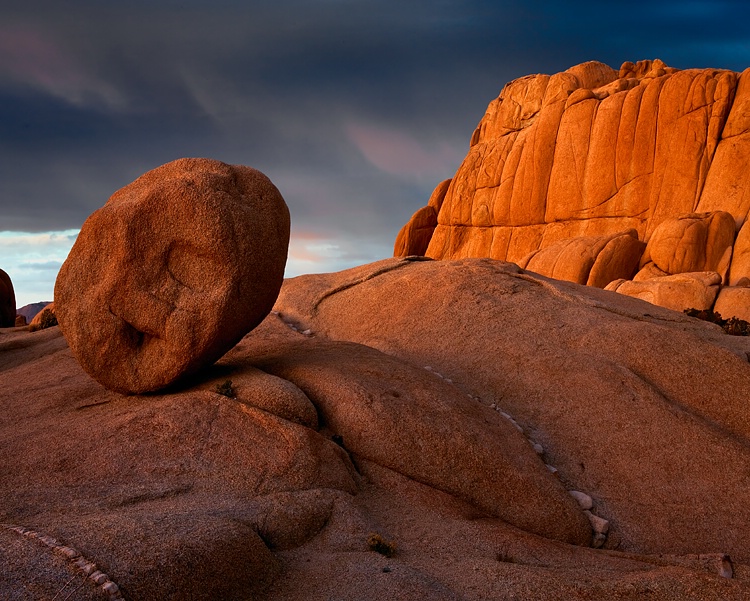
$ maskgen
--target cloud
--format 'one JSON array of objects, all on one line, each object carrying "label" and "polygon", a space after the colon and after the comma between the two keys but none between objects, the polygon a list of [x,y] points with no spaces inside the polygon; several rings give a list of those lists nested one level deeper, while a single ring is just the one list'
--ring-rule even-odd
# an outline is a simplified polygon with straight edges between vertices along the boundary
[{"label": "cloud", "polygon": [[374,260],[386,258],[392,255],[392,242],[386,241],[365,241],[352,237],[342,237],[330,238],[311,231],[297,231],[292,233],[285,275],[288,278],[311,273],[324,273],[344,270]]},{"label": "cloud", "polygon": [[97,105],[101,104],[118,110],[123,108],[125,100],[117,90],[106,82],[90,77],[85,70],[66,49],[40,30],[22,26],[5,25],[0,25],[0,76],[60,98],[75,106]]},{"label": "cloud", "polygon": [[60,267],[67,256],[80,230],[65,230],[35,233],[7,231],[0,231],[0,268],[7,272],[13,284],[17,308],[35,302],[52,300],[55,280]]},{"label": "cloud", "polygon": [[454,172],[461,160],[465,151],[441,140],[429,145],[418,141],[415,136],[405,131],[392,128],[361,123],[348,123],[345,129],[350,140],[370,163],[387,174],[403,178],[434,181],[446,173]]}]

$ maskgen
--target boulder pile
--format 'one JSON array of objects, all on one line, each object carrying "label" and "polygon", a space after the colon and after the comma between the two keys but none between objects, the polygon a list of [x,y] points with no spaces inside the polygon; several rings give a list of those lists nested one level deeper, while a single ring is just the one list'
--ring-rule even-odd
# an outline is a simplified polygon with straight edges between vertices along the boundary
[{"label": "boulder pile", "polygon": [[555,75],[532,75],[510,82],[489,106],[472,137],[470,150],[453,178],[439,184],[426,207],[420,208],[398,234],[394,256],[423,255],[437,259],[484,257],[510,261],[546,276],[615,290],[663,305],[668,295],[671,308],[720,309],[725,317],[735,316],[750,320],[750,191],[750,69],[740,73],[715,69],[676,70],[657,60],[624,63],[618,71],[598,62],[583,63]]}]

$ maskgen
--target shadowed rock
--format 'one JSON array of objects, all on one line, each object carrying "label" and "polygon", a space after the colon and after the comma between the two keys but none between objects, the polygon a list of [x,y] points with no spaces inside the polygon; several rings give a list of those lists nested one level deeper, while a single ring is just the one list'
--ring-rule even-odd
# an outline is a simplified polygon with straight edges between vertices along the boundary
[{"label": "shadowed rock", "polygon": [[282,282],[289,237],[289,212],[280,193],[267,177],[253,169],[205,159],[181,159],[150,171],[116,193],[87,219],[56,280],[55,295],[59,324],[77,359],[89,374],[108,388],[129,394],[161,389],[183,376],[215,361],[264,318],[273,304]]},{"label": "shadowed rock", "polygon": [[14,327],[16,318],[16,306],[15,295],[11,279],[7,273],[0,269],[0,327]]}]

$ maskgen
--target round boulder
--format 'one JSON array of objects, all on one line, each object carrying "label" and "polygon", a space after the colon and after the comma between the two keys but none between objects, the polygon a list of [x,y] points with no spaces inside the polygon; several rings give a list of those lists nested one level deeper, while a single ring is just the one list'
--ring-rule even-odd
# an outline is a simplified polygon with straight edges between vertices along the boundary
[{"label": "round boulder", "polygon": [[10,277],[6,272],[0,269],[0,327],[15,327],[16,305],[14,290]]},{"label": "round boulder", "polygon": [[160,389],[218,359],[264,319],[274,304],[283,281],[290,231],[289,211],[279,191],[266,176],[254,169],[206,159],[179,159],[148,172],[116,193],[86,220],[55,284],[55,307],[60,327],[80,365],[103,386],[124,393],[140,393]]}]

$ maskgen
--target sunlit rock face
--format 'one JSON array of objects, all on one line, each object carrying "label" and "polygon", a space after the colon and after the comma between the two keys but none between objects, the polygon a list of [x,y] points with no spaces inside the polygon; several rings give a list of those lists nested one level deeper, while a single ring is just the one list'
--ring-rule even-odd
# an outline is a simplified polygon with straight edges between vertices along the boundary
[{"label": "sunlit rock face", "polygon": [[269,313],[281,286],[287,253],[290,225],[289,213],[281,194],[265,175],[249,167],[230,165],[207,159],[181,159],[153,169],[113,195],[106,204],[87,219],[57,279],[55,290],[56,311],[61,328],[82,368],[103,385],[118,392],[137,393],[160,389],[218,359]]},{"label": "sunlit rock face", "polygon": [[599,62],[588,62],[553,75],[531,75],[508,83],[492,103],[472,136],[470,150],[452,180],[440,184],[428,206],[435,212],[435,226],[426,245],[428,219],[423,208],[399,232],[394,255],[422,254],[437,259],[485,257],[514,262],[547,276],[603,287],[618,279],[631,279],[641,270],[640,281],[689,272],[718,272],[724,285],[735,285],[750,275],[750,229],[743,230],[750,206],[750,69],[740,73],[716,69],[677,70],[657,60],[623,64],[619,71]]}]

